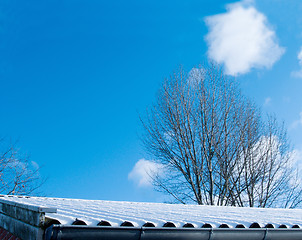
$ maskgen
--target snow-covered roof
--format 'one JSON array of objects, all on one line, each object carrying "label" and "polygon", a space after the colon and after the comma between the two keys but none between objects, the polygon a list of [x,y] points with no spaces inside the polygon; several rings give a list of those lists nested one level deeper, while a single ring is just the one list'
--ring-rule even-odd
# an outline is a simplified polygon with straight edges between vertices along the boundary
[{"label": "snow-covered roof", "polygon": [[277,228],[282,227],[295,228],[302,227],[302,209],[247,208],[233,207],[211,206],[172,204],[157,203],[135,202],[111,201],[70,199],[58,198],[6,196],[0,196],[0,200],[9,201],[43,209],[57,209],[56,213],[46,212],[46,218],[53,219],[64,225],[85,224],[89,226],[96,226],[105,225],[114,227],[123,226],[128,226],[141,227],[145,226],[154,227],[174,227],[178,228],[187,227],[193,227],[197,228],[204,227],[214,227],[212,228],[227,227],[233,228],[240,227],[272,227]]}]

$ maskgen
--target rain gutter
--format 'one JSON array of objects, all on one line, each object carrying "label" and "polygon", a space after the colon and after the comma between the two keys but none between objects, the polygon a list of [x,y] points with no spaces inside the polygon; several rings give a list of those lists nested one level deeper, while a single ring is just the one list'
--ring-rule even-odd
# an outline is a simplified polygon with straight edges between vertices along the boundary
[{"label": "rain gutter", "polygon": [[140,228],[132,227],[101,227],[79,226],[53,225],[46,229],[44,240],[90,240],[94,239],[103,240],[178,240],[255,240],[282,240],[286,239],[297,240],[302,240],[302,229],[272,229],[268,228],[250,229],[212,228],[214,229],[206,228],[160,228],[144,227]]}]

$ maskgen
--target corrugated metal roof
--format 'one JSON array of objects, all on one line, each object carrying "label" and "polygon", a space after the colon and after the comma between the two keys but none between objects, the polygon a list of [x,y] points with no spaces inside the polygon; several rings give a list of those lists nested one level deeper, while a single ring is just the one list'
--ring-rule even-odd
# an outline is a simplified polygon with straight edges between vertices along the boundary
[{"label": "corrugated metal roof", "polygon": [[214,206],[188,205],[176,204],[152,203],[134,202],[112,201],[71,199],[57,198],[33,197],[25,197],[9,196],[3,195],[0,199],[47,209],[48,208],[56,208],[58,213],[46,213],[45,217],[53,223],[59,223],[65,225],[111,226],[116,227],[120,226],[149,227],[174,227],[178,228],[187,227],[201,228],[201,227],[224,228],[300,228],[302,227],[302,209],[246,208]]}]

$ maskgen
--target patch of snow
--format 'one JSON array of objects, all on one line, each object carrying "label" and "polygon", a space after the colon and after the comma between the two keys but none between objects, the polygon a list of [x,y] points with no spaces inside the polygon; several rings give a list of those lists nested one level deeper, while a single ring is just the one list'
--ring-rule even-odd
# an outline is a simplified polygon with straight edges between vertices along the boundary
[{"label": "patch of snow", "polygon": [[23,197],[12,197],[4,196],[0,198],[3,199],[28,205],[52,208],[57,208],[57,213],[46,213],[46,217],[58,220],[61,224],[70,225],[77,219],[84,221],[89,226],[96,226],[101,220],[109,222],[114,227],[120,226],[125,221],[131,222],[136,227],[141,227],[147,222],[153,223],[157,227],[162,227],[165,223],[170,222],[174,223],[177,228],[182,227],[185,223],[190,223],[199,228],[206,223],[211,224],[213,228],[218,227],[222,224],[226,224],[234,229],[239,223],[249,227],[252,223],[257,222],[262,227],[269,223],[277,227],[284,224],[290,227],[296,224],[302,226],[302,209],[282,209],[266,208],[268,209],[259,208],[210,206],[174,204],[133,202],[113,201],[91,200],[70,199],[58,198],[32,197],[27,198]]}]

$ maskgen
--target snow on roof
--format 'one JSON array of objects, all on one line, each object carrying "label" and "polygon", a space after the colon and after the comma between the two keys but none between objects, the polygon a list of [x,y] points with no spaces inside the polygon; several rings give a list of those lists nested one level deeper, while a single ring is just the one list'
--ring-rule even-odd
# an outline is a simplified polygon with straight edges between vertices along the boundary
[{"label": "snow on roof", "polygon": [[286,227],[290,228],[295,227],[302,227],[302,209],[250,208],[197,205],[170,204],[158,203],[133,202],[113,201],[91,200],[70,199],[58,198],[7,196],[0,196],[0,199],[43,208],[56,208],[58,213],[46,213],[46,218],[53,219],[64,225],[86,225],[90,226],[105,225],[114,227],[121,226],[129,226],[140,227],[144,226],[155,227],[194,227],[198,228],[203,227],[211,227],[215,228],[222,227],[228,227],[232,228],[239,227]]}]

